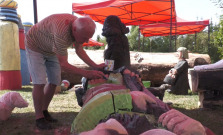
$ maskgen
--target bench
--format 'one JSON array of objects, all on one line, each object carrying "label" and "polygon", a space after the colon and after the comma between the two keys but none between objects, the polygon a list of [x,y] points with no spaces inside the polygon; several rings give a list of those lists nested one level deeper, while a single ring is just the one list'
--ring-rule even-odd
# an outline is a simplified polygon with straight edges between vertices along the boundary
[{"label": "bench", "polygon": [[188,77],[190,89],[193,91],[191,92],[197,92],[199,97],[198,105],[201,109],[202,108],[217,106],[222,106],[223,104],[223,69],[205,70],[199,70],[189,69],[188,72]]}]

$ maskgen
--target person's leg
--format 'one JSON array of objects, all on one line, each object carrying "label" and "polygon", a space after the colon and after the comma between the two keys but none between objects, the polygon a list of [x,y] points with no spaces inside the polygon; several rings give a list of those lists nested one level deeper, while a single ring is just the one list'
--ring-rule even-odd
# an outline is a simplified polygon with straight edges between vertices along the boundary
[{"label": "person's leg", "polygon": [[42,108],[43,107],[42,109],[44,110],[47,110],[50,103],[54,95],[56,88],[57,85],[49,83],[47,83],[44,88],[44,100]]},{"label": "person's leg", "polygon": [[44,95],[43,112],[44,116],[47,121],[52,122],[57,122],[57,120],[51,117],[51,116],[48,111],[48,108],[51,101],[54,95],[56,88],[57,85],[60,85],[61,79],[61,71],[59,62],[56,56],[45,56],[46,62],[45,61],[47,75],[48,79],[48,83],[46,85],[44,89]]},{"label": "person's leg", "polygon": [[43,105],[43,101],[44,91],[43,93],[44,87],[46,85],[42,84],[34,84],[32,94],[34,106],[36,119],[42,118],[44,117],[42,111]]},{"label": "person's leg", "polygon": [[54,123],[58,121],[58,120],[53,118],[49,113],[48,111],[48,107],[52,99],[55,92],[56,87],[57,85],[49,83],[45,86],[44,91],[44,99],[42,111],[43,114],[45,119],[50,122]]},{"label": "person's leg", "polygon": [[49,129],[53,128],[51,126],[45,119],[42,111],[43,107],[44,97],[43,99],[44,93],[44,89],[46,82],[46,72],[45,61],[42,54],[33,51],[27,48],[26,49],[26,53],[28,66],[30,74],[32,79],[33,85],[33,90],[32,94],[34,106],[35,112],[36,122],[36,126],[40,129]]}]

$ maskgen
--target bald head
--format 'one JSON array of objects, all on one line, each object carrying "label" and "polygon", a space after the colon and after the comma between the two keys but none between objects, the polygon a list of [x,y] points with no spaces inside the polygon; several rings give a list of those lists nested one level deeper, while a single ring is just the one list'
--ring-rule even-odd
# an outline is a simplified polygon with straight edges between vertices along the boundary
[{"label": "bald head", "polygon": [[[84,16],[86,17],[81,17],[76,19],[73,23],[72,25],[72,29],[73,35],[76,41],[82,44],[85,42],[88,42],[88,40],[86,41],[82,41],[85,40],[88,38],[88,39],[92,37],[94,33],[96,28],[96,24],[94,22],[89,16]],[[83,36],[85,37],[80,37]],[[81,40],[80,42],[78,41]]]},{"label": "bald head", "polygon": [[77,27],[77,30],[82,30],[91,31],[95,31],[96,26],[94,22],[89,16],[84,16],[86,17],[81,17],[76,19],[73,24],[74,25]]}]

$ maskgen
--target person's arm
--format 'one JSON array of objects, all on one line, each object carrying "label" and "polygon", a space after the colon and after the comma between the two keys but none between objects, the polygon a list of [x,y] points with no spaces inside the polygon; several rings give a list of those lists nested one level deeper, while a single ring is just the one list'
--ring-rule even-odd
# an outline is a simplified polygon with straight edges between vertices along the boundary
[{"label": "person's arm", "polygon": [[173,74],[178,74],[182,73],[185,69],[188,69],[188,62],[186,61],[181,61],[179,62],[178,62],[176,66],[173,68],[176,70],[173,70]]},{"label": "person's arm", "polygon": [[171,110],[167,112],[162,114],[159,118],[159,123],[161,123],[163,127],[167,127],[167,129],[177,134],[178,135],[206,135],[206,132],[204,127],[200,122],[193,119],[178,111],[174,109],[171,109]]},{"label": "person's arm", "polygon": [[87,64],[91,67],[93,67],[95,69],[103,69],[105,66],[104,62],[103,64],[101,64],[97,65],[94,61],[92,61],[83,49],[82,45],[75,44],[75,46],[76,54]]},{"label": "person's arm", "polygon": [[90,79],[102,78],[104,75],[101,71],[91,70],[86,70],[78,68],[68,63],[67,59],[67,55],[63,55],[65,56],[57,54],[58,59],[62,68],[66,71],[74,74],[78,74]]}]

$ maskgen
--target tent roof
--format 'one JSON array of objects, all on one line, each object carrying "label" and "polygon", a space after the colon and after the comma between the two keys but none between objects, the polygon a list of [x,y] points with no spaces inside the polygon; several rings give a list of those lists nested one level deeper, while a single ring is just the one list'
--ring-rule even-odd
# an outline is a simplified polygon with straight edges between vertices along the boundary
[{"label": "tent roof", "polygon": [[98,46],[104,46],[104,43],[98,42],[92,39],[89,39],[88,43],[84,43],[83,46],[89,46],[87,47]]},{"label": "tent roof", "polygon": [[[103,24],[106,17],[110,15],[114,15],[118,16],[125,25],[143,25],[153,23],[162,22],[162,23],[166,22],[170,22],[171,18],[171,8],[172,10],[172,21],[175,21],[176,17],[175,7],[174,0],[107,0],[107,1],[100,2],[82,3],[73,3],[72,6],[72,11],[78,14],[83,15],[87,14],[88,15],[94,20],[99,23]],[[171,1],[172,1],[172,9],[171,6]]]},{"label": "tent roof", "polygon": [[[201,31],[208,25],[209,25],[209,20],[199,21],[187,21],[177,17],[177,22],[173,22],[172,25],[172,35],[177,35],[192,34],[197,33]],[[170,35],[170,23],[160,23],[156,24],[152,24],[143,26],[140,26],[140,30],[143,35],[143,36],[147,37],[152,36],[166,36]]]}]

